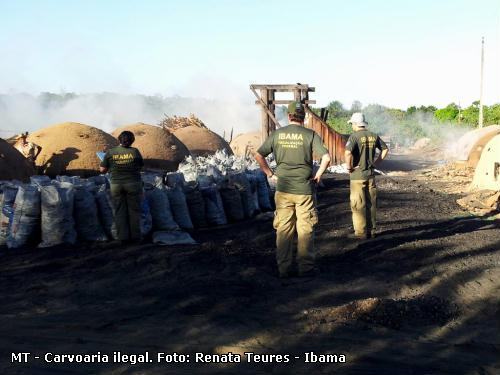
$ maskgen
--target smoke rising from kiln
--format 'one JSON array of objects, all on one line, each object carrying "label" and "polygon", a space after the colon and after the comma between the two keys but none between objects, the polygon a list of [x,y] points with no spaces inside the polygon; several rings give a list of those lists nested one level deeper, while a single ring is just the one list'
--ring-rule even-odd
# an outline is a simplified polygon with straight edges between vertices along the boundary
[{"label": "smoke rising from kiln", "polygon": [[404,146],[411,146],[416,141],[421,138],[430,138],[435,146],[442,149],[448,158],[453,158],[455,153],[454,144],[462,135],[471,130],[471,127],[459,125],[448,122],[441,122],[437,121],[432,112],[417,111],[409,115],[380,106],[376,105],[370,105],[363,109],[369,123],[369,129],[374,131],[382,135],[390,136],[393,140]]},{"label": "smoke rising from kiln", "polygon": [[259,110],[249,95],[247,100],[243,97],[212,99],[175,96],[171,97],[136,95],[127,95],[112,93],[84,94],[80,95],[70,94],[57,94],[43,93],[36,96],[29,94],[13,94],[0,95],[0,137],[5,138],[26,131],[33,131],[52,124],[71,121],[83,123],[110,132],[117,126],[138,122],[153,124],[158,124],[165,115],[187,116],[193,114],[199,118],[212,130],[221,135],[225,132],[227,136],[233,127],[235,134],[259,129]]}]

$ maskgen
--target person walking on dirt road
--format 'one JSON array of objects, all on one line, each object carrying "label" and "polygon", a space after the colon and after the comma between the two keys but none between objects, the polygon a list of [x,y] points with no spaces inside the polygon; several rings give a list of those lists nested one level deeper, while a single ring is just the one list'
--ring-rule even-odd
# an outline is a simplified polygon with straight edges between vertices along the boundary
[{"label": "person walking on dirt road", "polygon": [[[276,209],[273,225],[276,230],[277,237],[276,242],[277,247],[276,256],[280,278],[294,277],[297,273],[293,263],[295,257],[299,276],[312,276],[316,273],[315,264],[314,241],[314,229],[318,221],[317,211],[315,205],[315,184],[319,183],[322,175],[330,162],[330,156],[319,135],[312,130],[304,127],[305,111],[303,105],[298,102],[292,102],[288,107],[289,125],[274,131],[264,142],[257,151],[255,157],[264,173],[270,178],[274,179],[277,184],[275,198]],[[272,153],[277,163],[276,174],[270,169],[265,157]],[[313,176],[313,153],[321,159],[321,164],[317,172]],[[296,233],[298,237],[296,257],[293,247]]]},{"label": "person walking on dirt road", "polygon": [[141,202],[143,191],[143,187],[140,172],[143,166],[143,159],[141,154],[138,149],[131,146],[135,140],[134,134],[129,131],[123,131],[118,137],[120,145],[107,151],[102,161],[100,169],[101,173],[105,173],[109,170],[111,175],[110,184],[111,195],[114,207],[116,226],[118,237],[121,242],[130,240],[136,242],[141,241],[141,229],[140,225],[141,215]]},{"label": "person walking on dirt road", "polygon": [[[376,134],[366,129],[368,125],[362,113],[354,113],[348,123],[351,124],[354,132],[350,136],[346,144],[345,157],[347,168],[350,174],[350,202],[355,238],[364,239],[374,237],[376,229],[376,208],[377,192],[375,180],[375,165],[378,160],[382,160],[388,155],[388,149],[384,141]],[[376,155],[376,149],[380,150],[380,154]]]}]

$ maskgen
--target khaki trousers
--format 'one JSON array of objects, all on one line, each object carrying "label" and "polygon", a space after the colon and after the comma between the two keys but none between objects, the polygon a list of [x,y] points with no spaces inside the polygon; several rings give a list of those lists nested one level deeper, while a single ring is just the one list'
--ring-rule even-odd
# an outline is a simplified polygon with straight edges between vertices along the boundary
[{"label": "khaki trousers", "polygon": [[143,192],[142,187],[142,182],[133,182],[129,183],[110,183],[110,190],[114,208],[115,220],[118,238],[118,239],[123,241],[128,240],[141,240],[141,201]]},{"label": "khaki trousers", "polygon": [[[299,273],[307,272],[313,269],[315,256],[314,249],[314,228],[318,221],[318,217],[315,205],[315,200],[313,195],[304,195],[276,192],[275,196],[276,210],[273,225],[276,230],[277,239],[276,242],[277,249],[276,254],[277,263],[280,274],[285,274],[292,271],[294,258],[296,258]],[[296,234],[298,239],[297,246],[297,253],[294,252],[294,242]]]},{"label": "khaki trousers", "polygon": [[360,236],[374,232],[376,228],[376,209],[377,191],[374,177],[367,180],[350,180],[350,202],[352,213],[352,218],[355,234]]}]

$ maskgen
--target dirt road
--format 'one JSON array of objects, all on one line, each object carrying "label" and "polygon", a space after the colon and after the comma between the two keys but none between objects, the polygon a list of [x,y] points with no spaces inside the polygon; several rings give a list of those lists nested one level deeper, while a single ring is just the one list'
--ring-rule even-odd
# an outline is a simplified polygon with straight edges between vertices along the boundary
[{"label": "dirt road", "polygon": [[[317,235],[318,259],[321,275],[315,279],[282,281],[276,277],[273,234],[269,214],[256,220],[193,234],[202,245],[185,247],[130,246],[125,248],[101,246],[55,249],[2,250],[0,256],[0,374],[9,374],[275,374],[305,373],[314,374],[500,374],[500,222],[475,218],[460,210],[455,201],[457,196],[439,193],[439,180],[426,183],[415,175],[379,177],[379,237],[359,243],[344,236],[351,231],[347,176],[337,175],[325,179],[325,188],[319,192],[320,222]],[[149,352],[151,363],[44,363],[44,354],[98,353],[111,355],[115,351],[130,354]],[[242,363],[224,364],[195,363],[195,353],[242,353]],[[243,352],[290,355],[288,363],[246,363]],[[190,354],[190,363],[157,363],[157,352]],[[337,362],[345,355],[345,363],[304,363],[305,353],[337,355]],[[11,363],[11,352],[29,352],[41,357],[25,363]]]}]

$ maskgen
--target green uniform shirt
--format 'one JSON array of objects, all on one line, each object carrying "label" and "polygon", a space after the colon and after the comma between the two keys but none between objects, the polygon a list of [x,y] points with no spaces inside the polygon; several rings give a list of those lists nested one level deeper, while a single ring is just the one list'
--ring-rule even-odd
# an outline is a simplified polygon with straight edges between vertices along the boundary
[{"label": "green uniform shirt", "polygon": [[346,149],[352,153],[353,157],[353,166],[354,170],[350,175],[350,180],[365,180],[374,177],[374,168],[375,170],[374,162],[376,149],[383,150],[387,149],[385,142],[376,134],[367,130],[360,130],[351,134],[346,144]]},{"label": "green uniform shirt", "polygon": [[328,149],[324,146],[320,136],[312,130],[299,125],[292,124],[274,131],[256,152],[265,157],[272,152],[277,164],[276,176],[278,177],[277,187],[277,191],[294,194],[312,194],[313,152],[320,157],[329,152]]},{"label": "green uniform shirt", "polygon": [[141,177],[140,172],[143,165],[143,159],[138,149],[131,147],[125,147],[120,145],[107,151],[100,166],[106,168],[111,172],[111,183],[125,183],[141,181]]}]

